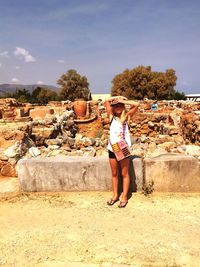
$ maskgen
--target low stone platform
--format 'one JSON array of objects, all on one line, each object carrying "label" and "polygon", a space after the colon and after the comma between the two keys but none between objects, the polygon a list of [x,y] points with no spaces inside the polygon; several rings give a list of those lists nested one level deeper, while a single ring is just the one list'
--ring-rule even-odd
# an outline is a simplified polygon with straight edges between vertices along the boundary
[{"label": "low stone platform", "polygon": [[[59,157],[41,158],[37,157],[37,158],[18,160],[17,169],[20,187],[20,190],[26,192],[43,192],[72,191],[104,191],[111,190],[112,186],[111,179],[111,173],[108,158],[106,157]],[[142,159],[140,158],[132,157],[130,166],[131,186],[131,191],[137,191],[142,189],[143,177]]]},{"label": "low stone platform", "polygon": [[156,192],[200,192],[200,161],[194,157],[190,156],[171,154],[164,155],[152,158],[144,158],[144,178],[146,186],[152,182],[154,183],[153,187]]},{"label": "low stone platform", "polygon": [[[106,157],[56,157],[44,158],[36,157],[38,158],[27,159],[23,159],[18,162],[17,167],[19,182],[19,187],[22,192],[46,192],[79,191],[108,191],[112,190],[111,173],[108,158]],[[155,192],[200,192],[200,163],[196,158],[189,156],[171,154],[167,154],[156,157],[141,159],[142,158],[132,157],[130,166],[131,188],[131,192],[142,191],[143,189],[143,185],[150,186],[153,180],[153,188]],[[120,176],[120,191],[122,188],[122,180]]]}]

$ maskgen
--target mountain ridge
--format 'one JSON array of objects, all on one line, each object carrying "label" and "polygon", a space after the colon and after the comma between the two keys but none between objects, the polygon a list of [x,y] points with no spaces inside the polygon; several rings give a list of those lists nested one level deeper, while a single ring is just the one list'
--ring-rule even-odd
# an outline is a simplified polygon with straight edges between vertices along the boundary
[{"label": "mountain ridge", "polygon": [[38,87],[47,88],[52,90],[58,92],[59,88],[55,86],[43,84],[39,85],[40,84],[17,84],[3,83],[5,84],[0,84],[0,95],[7,93],[15,93],[17,89],[18,90],[22,90],[25,89],[29,91],[31,93],[34,89]]}]

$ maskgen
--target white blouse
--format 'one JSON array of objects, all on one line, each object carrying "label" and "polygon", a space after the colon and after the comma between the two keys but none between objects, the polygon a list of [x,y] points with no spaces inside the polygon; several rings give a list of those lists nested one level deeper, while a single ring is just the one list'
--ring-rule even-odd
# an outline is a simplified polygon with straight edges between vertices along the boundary
[{"label": "white blouse", "polygon": [[129,147],[131,146],[131,142],[129,130],[127,121],[121,121],[120,119],[113,116],[111,120],[110,131],[110,135],[109,142],[107,148],[108,150],[113,151],[112,148],[111,144],[113,144],[123,139],[125,139],[125,140]]}]

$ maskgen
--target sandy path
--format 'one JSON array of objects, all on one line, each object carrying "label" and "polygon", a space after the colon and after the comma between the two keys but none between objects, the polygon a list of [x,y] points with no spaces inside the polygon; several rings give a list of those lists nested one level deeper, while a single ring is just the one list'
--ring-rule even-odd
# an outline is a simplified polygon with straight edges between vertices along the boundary
[{"label": "sandy path", "polygon": [[147,197],[139,193],[133,195],[125,209],[119,209],[117,205],[110,207],[105,204],[111,193],[106,192],[86,192],[84,193],[36,194],[19,195],[0,198],[0,266],[69,266],[66,262],[85,262],[87,267],[91,263],[98,263],[98,267],[102,263],[110,263],[107,265],[112,267],[111,263],[126,264],[132,264],[132,266],[200,266],[200,194],[187,195],[181,194],[157,194]]}]

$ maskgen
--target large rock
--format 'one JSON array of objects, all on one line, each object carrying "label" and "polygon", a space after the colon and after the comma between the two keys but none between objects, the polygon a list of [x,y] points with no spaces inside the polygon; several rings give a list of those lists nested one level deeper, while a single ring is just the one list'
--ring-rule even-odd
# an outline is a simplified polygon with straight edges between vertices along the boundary
[{"label": "large rock", "polygon": [[9,158],[13,158],[19,155],[20,155],[20,146],[19,142],[17,142],[12,146],[11,146],[4,151],[4,155]]},{"label": "large rock", "polygon": [[[22,159],[18,161],[17,168],[20,186],[20,190],[29,192],[38,191],[52,191],[50,192],[59,191],[88,191],[95,190],[100,191],[111,190],[112,186],[111,177],[111,173],[108,158],[106,157],[58,157]],[[141,159],[133,159],[134,165],[132,163],[130,167],[131,180],[132,178],[131,187],[133,191],[140,190],[142,186],[143,176],[142,164]]]},{"label": "large rock", "polygon": [[16,167],[10,164],[11,163],[7,163],[1,168],[1,172],[0,170],[2,176],[12,177],[16,177],[17,176],[15,168]]},{"label": "large rock", "polygon": [[182,148],[188,155],[193,156],[200,157],[200,146],[194,145],[184,145],[186,146],[182,146]]},{"label": "large rock", "polygon": [[153,180],[154,186],[154,190],[159,192],[200,192],[200,162],[195,158],[191,156],[175,155],[171,154],[159,156],[154,158],[146,158],[144,161],[145,178],[145,182],[146,186],[150,185]]},{"label": "large rock", "polygon": [[3,136],[2,138],[2,133],[0,133],[1,134],[0,139],[0,148],[2,148],[6,149],[14,144],[15,141],[13,140],[6,140]]},{"label": "large rock", "polygon": [[33,120],[36,119],[43,119],[49,115],[50,115],[54,114],[54,110],[50,108],[46,107],[47,108],[37,108],[30,110],[30,114],[29,115]]},{"label": "large rock", "polygon": [[54,126],[52,125],[48,126],[44,126],[43,124],[43,126],[39,125],[40,126],[33,127],[32,130],[32,136],[36,136],[45,138],[46,139],[51,138],[51,137],[53,134],[55,130]]}]

